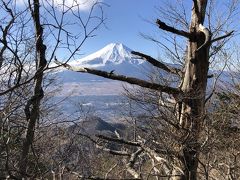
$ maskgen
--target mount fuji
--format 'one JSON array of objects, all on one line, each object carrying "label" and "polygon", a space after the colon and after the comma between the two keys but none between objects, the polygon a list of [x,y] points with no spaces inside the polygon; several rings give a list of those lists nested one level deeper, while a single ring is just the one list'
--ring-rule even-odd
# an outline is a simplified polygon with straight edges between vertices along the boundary
[{"label": "mount fuji", "polygon": [[[142,78],[145,76],[144,71],[147,63],[143,60],[134,58],[131,53],[131,49],[120,43],[111,43],[106,46],[98,51],[83,58],[69,62],[69,65],[77,67],[86,67],[111,72],[109,71],[114,71],[114,73],[119,74],[135,77]],[[101,81],[105,82],[110,80],[104,78],[89,74],[79,73],[73,72],[66,70],[64,70],[57,73],[58,75],[64,83],[75,82],[86,82]]]},{"label": "mount fuji", "polygon": [[[103,48],[94,53],[91,54],[81,59],[76,60],[69,62],[69,65],[77,67],[86,67],[111,72],[112,70],[116,74],[120,74],[133,77],[142,78],[146,78],[146,74],[147,64],[144,60],[136,59],[131,53],[132,50],[126,46],[120,43],[112,43],[107,45]],[[73,72],[66,69],[59,71],[55,74],[58,79],[62,82],[64,91],[77,90],[81,89],[81,94],[78,93],[73,95],[81,95],[85,94],[89,95],[101,94],[103,92],[106,94],[119,94],[122,89],[122,83],[120,82],[114,81],[97,76],[85,73]],[[91,91],[95,93],[93,94],[91,92]]]},{"label": "mount fuji", "polygon": [[124,65],[122,64],[129,65],[138,65],[144,63],[144,61],[142,60],[137,59],[133,59],[133,57],[131,53],[132,50],[124,45],[120,43],[111,43],[106,46],[98,51],[79,60],[76,60],[71,63],[71,65],[79,66],[92,67],[92,68],[99,67],[115,65]]}]

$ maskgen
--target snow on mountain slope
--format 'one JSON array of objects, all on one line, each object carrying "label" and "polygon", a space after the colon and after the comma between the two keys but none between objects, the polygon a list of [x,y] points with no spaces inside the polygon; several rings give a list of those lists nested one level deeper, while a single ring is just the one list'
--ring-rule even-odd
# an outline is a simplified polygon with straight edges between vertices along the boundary
[{"label": "snow on mountain slope", "polygon": [[[144,61],[139,59],[135,59],[131,53],[131,49],[120,43],[111,43],[106,46],[98,51],[83,58],[69,62],[69,64],[73,66],[93,68],[110,72],[110,71],[114,71],[115,74],[120,74],[132,77],[142,78],[140,79],[146,78],[146,69],[147,63]],[[85,95],[115,95],[120,94],[123,90],[122,86],[122,82],[115,81],[111,80],[101,77],[89,74],[70,71],[62,68],[54,74],[60,81],[60,84],[62,84],[62,90],[59,95],[62,96],[67,96],[68,94],[72,94],[72,96]]]},{"label": "snow on mountain slope", "polygon": [[111,43],[106,46],[98,51],[81,59],[77,60],[74,61],[70,63],[71,65],[80,66],[96,67],[100,67],[108,65],[117,65],[125,63],[138,65],[143,63],[144,62],[143,60],[135,59],[133,57],[131,53],[132,50],[124,45],[120,43]]},{"label": "snow on mountain slope", "polygon": [[[111,43],[106,46],[98,51],[85,57],[81,59],[69,62],[70,65],[80,67],[86,67],[111,72],[109,71],[114,71],[114,73],[119,74],[125,75],[133,77],[144,78],[145,75],[144,70],[147,63],[140,59],[135,59],[131,53],[131,49],[120,43]],[[111,81],[104,78],[89,74],[73,72],[68,70],[62,70],[57,73],[57,75],[64,83],[77,82],[88,82]]]}]

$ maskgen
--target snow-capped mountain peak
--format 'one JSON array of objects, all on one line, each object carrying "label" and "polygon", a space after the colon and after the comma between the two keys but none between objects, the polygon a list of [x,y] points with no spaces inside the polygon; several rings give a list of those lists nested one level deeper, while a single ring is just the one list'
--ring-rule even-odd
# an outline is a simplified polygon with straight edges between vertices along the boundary
[{"label": "snow-capped mountain peak", "polygon": [[103,48],[94,53],[87,56],[81,59],[71,62],[71,65],[85,66],[90,67],[100,67],[105,66],[109,64],[113,64],[116,65],[125,63],[134,64],[142,64],[143,62],[142,60],[134,59],[131,53],[132,50],[121,43],[113,43],[109,44]]}]

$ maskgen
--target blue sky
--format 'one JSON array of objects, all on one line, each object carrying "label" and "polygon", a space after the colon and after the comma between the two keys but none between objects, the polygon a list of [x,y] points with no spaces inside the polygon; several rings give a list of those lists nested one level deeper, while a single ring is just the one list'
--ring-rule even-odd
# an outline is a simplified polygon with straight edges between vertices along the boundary
[{"label": "blue sky", "polygon": [[159,5],[159,0],[105,0],[104,2],[110,6],[104,8],[104,13],[107,18],[105,22],[107,27],[108,28],[103,27],[94,34],[98,35],[92,39],[88,40],[84,45],[82,49],[84,54],[88,54],[102,48],[106,45],[113,42],[120,42],[124,44],[130,48],[134,50],[142,51],[150,54],[156,56],[158,50],[155,44],[147,40],[140,36],[140,33],[149,34],[151,35],[159,31],[157,27],[146,21],[154,21],[157,17],[157,11],[155,6]]},{"label": "blue sky", "polygon": [[[106,17],[105,26],[103,26],[94,33],[96,36],[87,40],[83,45],[80,52],[81,56],[77,55],[71,59],[80,58],[85,56],[98,50],[111,43],[122,43],[133,50],[140,51],[156,57],[158,53],[158,48],[154,43],[143,38],[140,34],[141,33],[149,35],[153,35],[158,34],[160,30],[154,25],[149,22],[154,22],[158,16],[158,13],[155,7],[159,7],[162,1],[156,0],[73,0],[65,0],[65,5],[70,7],[76,3],[82,4],[80,9],[83,17],[88,14],[89,10],[95,1],[100,1],[108,5],[103,5],[104,16]],[[56,9],[56,13],[59,13],[59,19],[63,0],[43,0],[43,5],[47,8],[49,4],[53,3]],[[60,48],[55,55],[64,59],[68,56],[66,51]],[[27,0],[16,0],[18,7],[25,7],[28,5]],[[72,27],[70,30],[77,34],[82,32],[82,29],[77,27],[77,28]],[[45,16],[43,12],[43,22],[46,22],[45,18],[51,22],[51,18],[49,14]],[[54,43],[50,37],[45,43],[48,44]],[[74,18],[67,16],[67,18],[70,18],[70,24],[74,24]],[[68,19],[64,21],[68,24]],[[81,42],[81,39],[77,40]],[[52,22],[54,21],[52,18]]]},{"label": "blue sky", "polygon": [[[82,51],[84,54],[88,54],[97,50],[103,47],[109,43],[116,42],[121,42],[130,48],[134,50],[140,51],[158,58],[161,53],[161,49],[154,43],[141,37],[140,34],[141,33],[155,37],[161,41],[165,40],[159,36],[163,31],[153,24],[150,23],[150,22],[154,23],[159,16],[158,8],[164,9],[164,2],[168,2],[165,0],[102,0],[110,6],[104,8],[104,13],[107,18],[106,23],[107,28],[101,28],[96,34],[98,35],[92,39],[87,41],[83,46]],[[226,1],[225,3],[219,2],[213,5],[217,8],[212,10],[212,22],[215,22],[213,18],[218,16],[223,19],[227,17],[228,9],[225,9],[231,1]],[[228,31],[233,30],[239,30],[239,23],[235,23],[238,17],[235,16],[234,19],[233,24],[229,25],[226,22],[226,27],[229,27]],[[190,17],[192,2],[191,0],[184,0],[184,5],[189,16]],[[160,19],[164,21],[168,23],[166,19]],[[170,0],[171,3],[178,2]],[[227,21],[231,23],[231,20]],[[240,32],[236,32],[236,34]]]},{"label": "blue sky", "polygon": [[[103,26],[95,32],[96,36],[86,41],[81,48],[80,56],[73,57],[72,59],[79,58],[83,57],[100,49],[110,43],[122,43],[124,44],[133,50],[139,51],[150,55],[156,58],[162,57],[163,51],[156,44],[151,41],[145,39],[139,34],[142,33],[151,36],[159,40],[165,44],[169,45],[170,43],[165,40],[162,36],[164,32],[157,27],[154,23],[159,16],[157,8],[166,9],[164,2],[168,2],[172,3],[177,2],[177,7],[182,5],[180,2],[183,2],[187,13],[188,19],[191,12],[192,0],[98,0],[109,5],[107,6],[103,6],[104,16],[107,18],[105,22],[106,27]],[[67,6],[71,6],[72,3],[77,2],[81,4],[81,12],[86,15],[89,9],[96,0],[65,0]],[[223,9],[226,4],[216,1],[216,4],[214,4],[217,8],[211,12],[213,16],[210,17],[214,18],[216,15],[224,19],[227,15],[227,9]],[[66,54],[61,48],[58,52],[57,56],[65,59],[64,55]],[[74,33],[81,33],[81,29],[77,28],[71,28],[70,31],[74,31]],[[62,0],[44,0],[47,2],[62,3]],[[27,2],[27,0],[18,0],[18,4],[23,4]],[[176,27],[181,23],[171,21],[172,25]],[[164,15],[165,19],[160,17],[160,19],[168,24],[170,24]],[[230,27],[229,30],[237,29],[226,24],[225,27]],[[237,25],[239,31],[239,23],[234,23],[233,26]],[[51,43],[52,39],[51,38],[47,43]],[[185,48],[186,44],[183,44],[183,48]],[[70,20],[73,24],[76,22]],[[181,11],[181,7],[177,9]],[[183,39],[183,43],[185,43],[185,39]],[[211,20],[215,23],[214,19]],[[44,17],[47,19],[50,17]],[[235,22],[237,19],[235,16]],[[69,17],[67,18],[74,19]],[[173,47],[169,47],[170,49]]]}]

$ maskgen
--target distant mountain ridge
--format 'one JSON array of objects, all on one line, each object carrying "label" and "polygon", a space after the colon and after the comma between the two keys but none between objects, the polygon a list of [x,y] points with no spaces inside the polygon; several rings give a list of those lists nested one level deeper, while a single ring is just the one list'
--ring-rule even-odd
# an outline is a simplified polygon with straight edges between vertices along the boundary
[{"label": "distant mountain ridge", "polygon": [[[109,72],[113,71],[112,72],[116,74],[125,75],[131,77],[135,77],[141,79],[148,79],[149,73],[151,73],[152,67],[149,63],[141,59],[138,59],[131,54],[132,50],[123,44],[121,43],[110,43],[101,49],[83,58],[75,60],[69,63],[70,65],[78,67],[85,67],[92,68]],[[82,73],[70,71],[66,69],[62,69],[56,73],[56,77],[60,79],[63,86],[63,90],[66,91],[62,93],[62,95],[74,90],[75,91],[74,95],[93,95],[95,92],[95,95],[119,95],[123,90],[122,86],[122,82],[116,81],[93,75],[86,73]],[[230,80],[229,72],[224,72],[218,79],[224,82],[224,83]],[[163,77],[167,77],[170,75],[164,71],[159,69],[159,70],[153,72],[157,72]],[[212,87],[213,81],[214,83],[214,78],[210,78],[208,81],[208,87]],[[210,70],[208,74],[214,74],[216,78],[219,72],[214,70]],[[173,64],[166,64],[174,67],[179,67],[179,65]]]},{"label": "distant mountain ridge", "polygon": [[95,116],[90,116],[88,117],[80,122],[81,123],[75,124],[73,125],[68,128],[69,133],[80,132],[84,134],[94,135],[95,134],[99,134],[114,135],[115,131],[116,131],[119,133],[123,134],[123,132],[127,127],[124,123],[108,122],[105,121],[99,117]]},{"label": "distant mountain ridge", "polygon": [[[76,111],[76,104],[82,103],[82,104],[86,111],[91,110],[98,116],[107,120],[112,120],[113,115],[120,111],[115,107],[121,107],[125,105],[124,103],[120,103],[118,100],[124,91],[123,85],[122,81],[115,81],[86,73],[74,72],[63,68],[53,75],[60,79],[61,89],[55,96],[60,98],[70,97],[70,101],[59,106],[64,108],[71,115]],[[75,66],[80,66],[93,68],[110,72],[111,71],[116,74],[120,74],[141,79],[145,79],[149,72],[150,74],[152,65],[140,59],[135,59],[131,53],[131,49],[120,43],[111,43],[98,51],[83,58],[71,62],[70,65]],[[230,87],[232,85],[231,81],[231,72],[223,71],[221,77],[220,75],[217,89]],[[95,130],[108,131],[112,132],[114,128],[107,125],[99,119],[95,119],[90,122],[94,124]],[[215,82],[215,79],[221,71],[214,70],[210,70],[209,75],[213,74],[214,78],[208,79],[208,87],[207,91],[209,95],[212,91],[212,88]],[[157,73],[162,77],[167,78],[172,75],[160,69],[156,69],[153,73],[157,78],[155,79],[159,81]],[[181,66],[173,64],[166,64],[177,68]],[[126,87],[130,88],[133,86],[124,85]],[[173,86],[177,86],[179,84],[176,82]],[[87,131],[94,131],[88,128]],[[108,104],[117,104],[113,106]],[[238,73],[236,76],[240,77]]]}]

